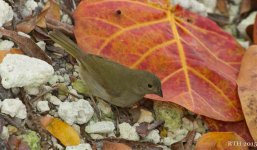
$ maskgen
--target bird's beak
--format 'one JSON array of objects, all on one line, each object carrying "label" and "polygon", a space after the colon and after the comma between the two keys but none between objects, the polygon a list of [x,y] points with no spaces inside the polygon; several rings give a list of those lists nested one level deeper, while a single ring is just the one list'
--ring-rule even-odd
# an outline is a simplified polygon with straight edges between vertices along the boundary
[{"label": "bird's beak", "polygon": [[158,96],[163,97],[162,89],[160,89],[157,94]]}]

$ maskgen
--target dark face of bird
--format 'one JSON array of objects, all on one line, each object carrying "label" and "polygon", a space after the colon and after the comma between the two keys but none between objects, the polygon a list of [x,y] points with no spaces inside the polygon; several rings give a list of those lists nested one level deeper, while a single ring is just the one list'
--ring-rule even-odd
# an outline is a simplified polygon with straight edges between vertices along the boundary
[{"label": "dark face of bird", "polygon": [[140,86],[141,91],[144,91],[146,95],[147,94],[155,94],[160,96],[163,97],[161,86],[161,82],[159,78],[153,74],[148,72],[144,72],[145,75],[143,76],[142,77],[141,81],[139,86]]}]

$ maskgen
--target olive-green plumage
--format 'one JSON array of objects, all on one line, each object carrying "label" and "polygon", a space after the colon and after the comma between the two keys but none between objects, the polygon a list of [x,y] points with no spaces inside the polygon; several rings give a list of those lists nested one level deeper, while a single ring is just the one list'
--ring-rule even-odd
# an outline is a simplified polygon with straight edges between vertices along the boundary
[{"label": "olive-green plumage", "polygon": [[80,76],[81,78],[89,88],[93,96],[99,97],[105,100],[114,105],[122,107],[127,107],[132,105],[136,102],[143,98],[144,94],[156,94],[162,97],[161,83],[158,77],[151,73],[146,71],[131,69],[120,64],[99,56],[91,54],[85,53],[71,40],[65,35],[58,31],[54,31],[49,33],[50,38],[64,48],[66,52],[70,54],[78,60],[80,68]]}]

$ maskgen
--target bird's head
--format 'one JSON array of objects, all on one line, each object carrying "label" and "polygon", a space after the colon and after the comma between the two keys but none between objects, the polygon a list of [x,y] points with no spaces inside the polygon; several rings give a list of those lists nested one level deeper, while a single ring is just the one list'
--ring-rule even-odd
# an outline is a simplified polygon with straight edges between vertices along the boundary
[{"label": "bird's head", "polygon": [[142,71],[142,74],[144,75],[141,75],[139,80],[141,81],[138,82],[140,91],[145,94],[155,94],[160,96],[163,97],[162,89],[161,84],[161,82],[159,78],[153,74],[149,72],[145,71]]}]

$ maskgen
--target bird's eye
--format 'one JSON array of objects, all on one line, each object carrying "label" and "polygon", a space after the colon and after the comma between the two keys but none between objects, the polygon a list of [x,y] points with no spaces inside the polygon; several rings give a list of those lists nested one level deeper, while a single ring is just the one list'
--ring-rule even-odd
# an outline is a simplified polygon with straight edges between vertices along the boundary
[{"label": "bird's eye", "polygon": [[148,88],[152,88],[153,87],[152,84],[148,84]]}]

